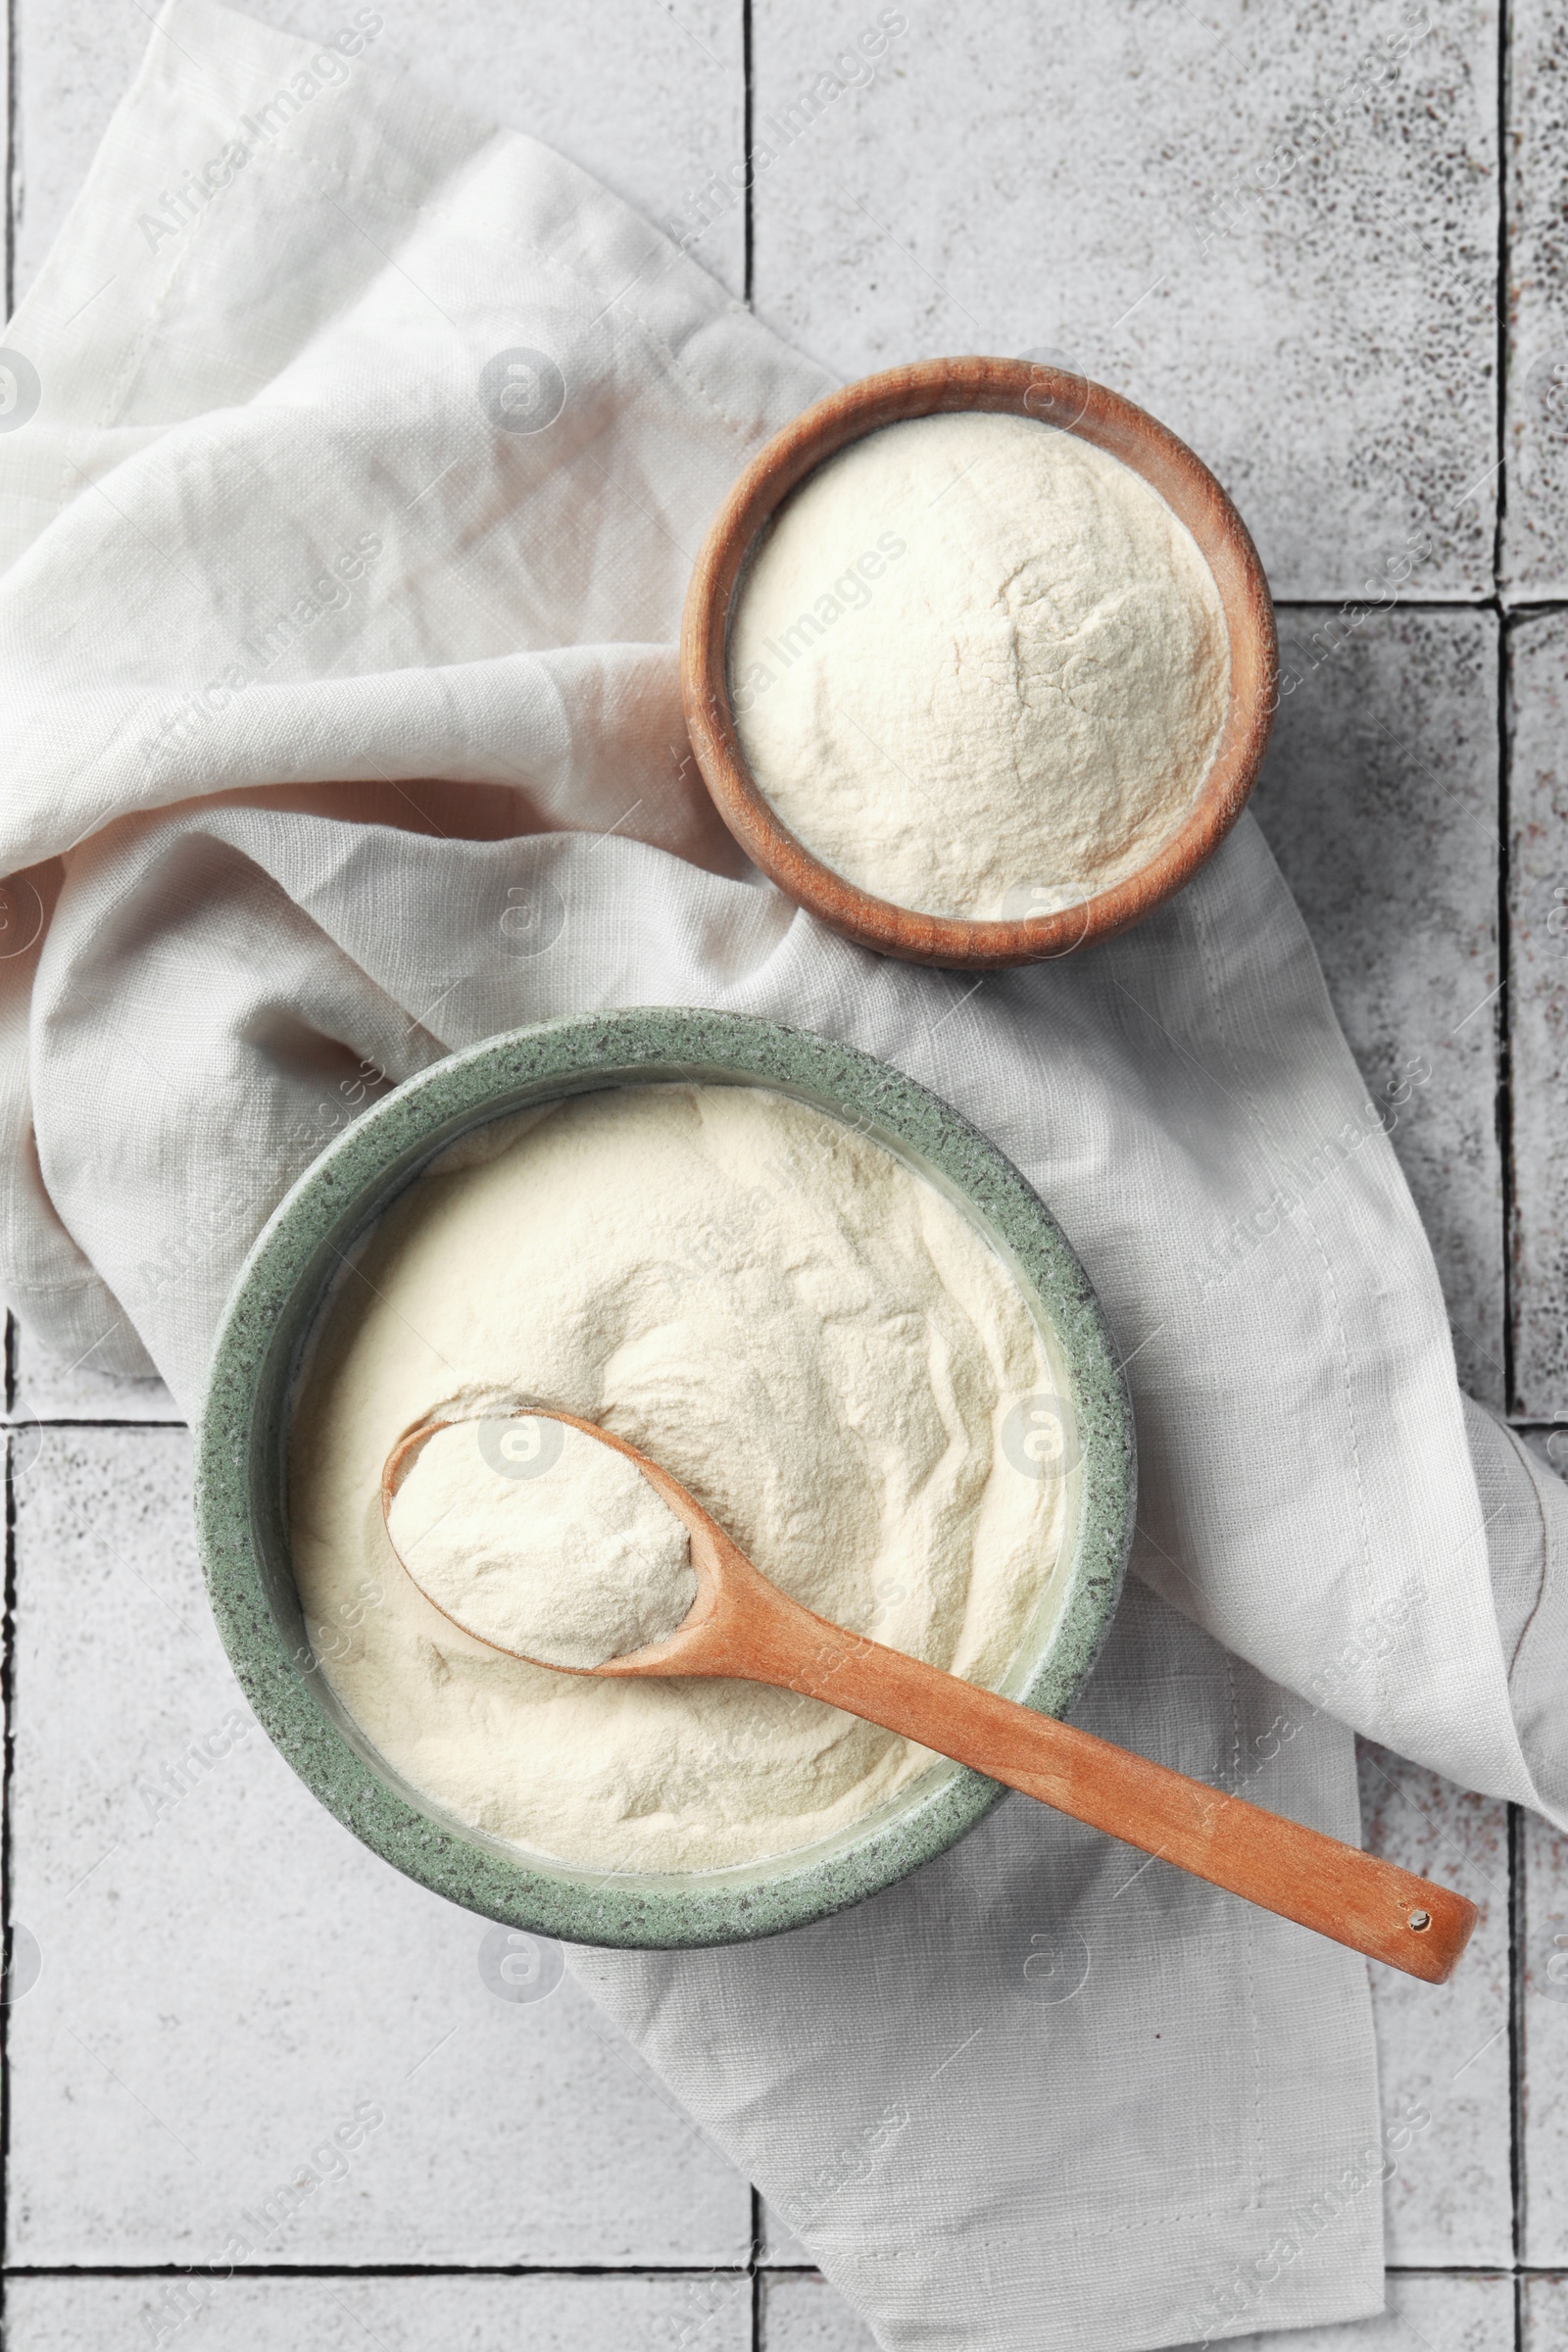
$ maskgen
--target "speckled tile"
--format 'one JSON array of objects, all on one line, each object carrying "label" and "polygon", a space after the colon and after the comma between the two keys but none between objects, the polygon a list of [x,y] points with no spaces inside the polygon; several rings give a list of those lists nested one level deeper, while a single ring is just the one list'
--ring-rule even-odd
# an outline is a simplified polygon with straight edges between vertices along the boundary
[{"label": "speckled tile", "polygon": [[10,2352],[108,2352],[109,2347],[177,2342],[203,2352],[364,2352],[376,2344],[385,2352],[621,2352],[629,2345],[673,2348],[700,2341],[703,2352],[740,2352],[751,2343],[751,2283],[746,2278],[481,2277],[461,2278],[207,2279],[83,2278],[20,2279],[8,2287]]},{"label": "speckled tile", "polygon": [[1521,2352],[1568,2352],[1568,2277],[1533,2277],[1523,2280]]},{"label": "speckled tile", "polygon": [[[413,67],[434,95],[550,142],[662,223],[679,213],[697,187],[744,156],[744,87],[741,0],[681,0],[677,10],[642,0],[607,0],[590,10],[566,11],[530,5],[499,15],[472,0],[379,0],[382,24],[367,57]],[[101,133],[147,47],[154,9],[102,6],[99,0],[20,0],[18,123],[22,177],[17,251],[17,294],[24,292],[79,187]],[[307,37],[319,38],[354,19],[341,0],[248,0],[243,12]],[[705,266],[736,293],[743,279],[744,222],[738,203],[725,210],[695,249]]]},{"label": "speckled tile", "polygon": [[251,1722],[208,1620],[190,1535],[186,1439],[176,1431],[51,1431],[18,1483],[14,1825],[15,1913],[36,1944],[40,1973],[12,2009],[11,2261],[29,2265],[212,2263],[236,2239],[254,2263],[744,2264],[751,2248],[750,2189],[635,2060],[548,1951],[544,1997],[497,1998],[481,1973],[486,1924],[420,1892],[363,1849],[320,1811]]},{"label": "speckled tile", "polygon": [[1504,1404],[1503,1193],[1496,1114],[1501,1008],[1497,945],[1499,625],[1492,613],[1419,611],[1378,613],[1349,628],[1336,613],[1284,612],[1280,616],[1283,700],[1254,808],[1308,923],[1343,1026],[1391,1137],[1432,1241],[1451,1319],[1461,1383],[1477,1397]]},{"label": "speckled tile", "polygon": [[[1495,476],[1496,22],[1493,0],[1372,0],[1356,9],[1314,0],[1266,9],[1236,0],[1199,7],[1119,0],[1086,11],[996,0],[958,11],[918,0],[890,13],[829,0],[760,0],[755,12],[756,125],[772,156],[759,170],[754,277],[760,315],[846,375],[939,352],[1059,353],[1162,417],[1211,464],[1249,519],[1278,596],[1348,597],[1407,571],[1407,594],[1450,598],[1491,593]],[[905,20],[866,85],[855,50],[892,16]]]},{"label": "speckled tile", "polygon": [[1446,1985],[1431,1986],[1388,1969],[1370,1968],[1385,2134],[1397,2168],[1385,2186],[1386,2256],[1390,2264],[1481,2267],[1512,2261],[1510,2151],[1508,1864],[1506,1807],[1499,1801],[1471,1794],[1369,1742],[1359,1750],[1364,1843],[1374,1852],[1457,1888],[1480,1905],[1482,1916],[1462,1964]]},{"label": "speckled tile", "polygon": [[1532,2266],[1568,2265],[1568,2106],[1561,2093],[1568,2077],[1568,1838],[1536,1816],[1526,1815],[1523,1836],[1522,2064],[1523,2079],[1521,2177],[1522,2202],[1521,2258]]},{"label": "speckled tile", "polygon": [[[1386,2314],[1350,2325],[1229,2339],[1236,2352],[1514,2352],[1512,2280],[1500,2276],[1463,2278],[1407,2274],[1389,2277]],[[873,2352],[875,2338],[830,2285],[815,2276],[766,2277],[762,2291],[762,2352]],[[1554,2337],[1532,2348],[1532,2352],[1560,2352]]]},{"label": "speckled tile", "polygon": [[1509,921],[1514,1211],[1511,1238],[1515,1406],[1521,1418],[1568,1418],[1568,1124],[1561,1113],[1568,1074],[1568,616],[1554,613],[1516,623],[1509,629],[1511,734]]},{"label": "speckled tile", "polygon": [[[47,1421],[179,1422],[179,1407],[159,1379],[125,1379],[96,1370],[90,1355],[73,1362],[50,1352],[33,1334],[14,1322],[11,1341],[15,1399],[6,1419],[24,1428]],[[21,1441],[24,1459],[29,1444],[36,1444],[36,1436]]]},{"label": "speckled tile", "polygon": [[1511,0],[1507,154],[1509,342],[1505,381],[1507,486],[1501,533],[1500,586],[1512,602],[1568,597],[1568,22],[1558,0]]},{"label": "speckled tile", "polygon": [[1288,2336],[1258,2335],[1231,2339],[1230,2352],[1514,2352],[1513,2280],[1505,2276],[1454,2277],[1393,2274],[1387,2278],[1387,2306],[1384,2315],[1348,2325],[1292,2331]]}]

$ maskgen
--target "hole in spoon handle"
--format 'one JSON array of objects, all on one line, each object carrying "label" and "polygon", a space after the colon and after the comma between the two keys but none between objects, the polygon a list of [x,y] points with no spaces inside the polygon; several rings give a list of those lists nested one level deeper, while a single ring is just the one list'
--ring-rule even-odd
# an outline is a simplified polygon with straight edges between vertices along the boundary
[{"label": "hole in spoon handle", "polygon": [[1395,1950],[1369,1953],[1373,1958],[1387,1958],[1391,1964],[1429,1982],[1440,1983],[1446,1979],[1464,1951],[1479,1917],[1477,1907],[1457,1892],[1425,1880],[1408,1880],[1402,1893],[1400,1926],[1395,1931]]}]

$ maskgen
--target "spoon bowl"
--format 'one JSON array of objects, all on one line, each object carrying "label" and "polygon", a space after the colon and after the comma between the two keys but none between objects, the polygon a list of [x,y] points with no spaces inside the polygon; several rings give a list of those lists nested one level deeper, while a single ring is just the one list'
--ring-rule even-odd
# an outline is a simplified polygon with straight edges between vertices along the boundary
[{"label": "spoon bowl", "polygon": [[643,1451],[596,1424],[560,1409],[532,1405],[518,1410],[512,1418],[552,1420],[578,1431],[629,1460],[686,1529],[697,1591],[687,1615],[669,1637],[591,1666],[567,1665],[512,1648],[460,1616],[431,1592],[398,1548],[391,1527],[391,1506],[402,1480],[426,1443],[441,1431],[459,1425],[451,1420],[427,1420],[404,1435],[386,1458],[381,1485],[382,1513],[392,1550],[424,1598],[461,1631],[489,1647],[551,1671],[607,1677],[652,1675],[732,1675],[738,1671],[729,1663],[702,1663],[712,1643],[701,1638],[726,1612],[726,1594],[743,1594],[749,1580],[763,1592],[777,1592],[678,1481]]},{"label": "spoon bowl", "polygon": [[[609,1447],[631,1463],[686,1530],[697,1590],[684,1617],[667,1637],[589,1666],[564,1666],[535,1656],[527,1662],[553,1670],[619,1679],[667,1676],[734,1678],[802,1692],[909,1739],[1281,1916],[1426,1982],[1446,1982],[1466,1946],[1478,1916],[1475,1906],[1451,1890],[1090,1735],[820,1617],[771,1584],[681,1484],[641,1449],[579,1416],[530,1404],[513,1418],[557,1421]],[[384,1465],[381,1493],[389,1544],[425,1599],[471,1638],[522,1658],[429,1593],[392,1539],[391,1505],[417,1450],[451,1421],[424,1423],[399,1440]]]}]

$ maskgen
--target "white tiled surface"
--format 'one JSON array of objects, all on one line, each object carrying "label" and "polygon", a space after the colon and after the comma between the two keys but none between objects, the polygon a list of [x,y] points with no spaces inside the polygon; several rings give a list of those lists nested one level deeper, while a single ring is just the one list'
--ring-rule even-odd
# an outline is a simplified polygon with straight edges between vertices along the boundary
[{"label": "white tiled surface", "polygon": [[1524,2282],[1522,2320],[1522,2352],[1564,2352],[1568,2345],[1568,2276],[1532,2277]]},{"label": "white tiled surface", "polygon": [[[1346,597],[1381,580],[1411,538],[1429,543],[1410,592],[1454,598],[1491,592],[1494,511],[1497,52],[1495,7],[1459,0],[1410,10],[1402,0],[1304,0],[1270,9],[1236,0],[1106,0],[1077,10],[1022,0],[959,9],[907,0],[908,30],[891,45],[881,83],[832,106],[780,152],[760,182],[755,285],[759,312],[827,364],[853,374],[927,353],[1054,349],[1151,409],[1205,456],[1247,515],[1278,596]],[[848,34],[877,13],[836,0],[796,0],[756,10],[756,113],[763,133]],[[1389,46],[1423,19],[1429,25],[1400,63]]]},{"label": "white tiled surface", "polygon": [[1510,602],[1533,602],[1568,596],[1568,256],[1562,233],[1568,175],[1568,23],[1557,0],[1511,0],[1510,32],[1509,259],[1510,330],[1506,403],[1509,494],[1503,525],[1501,585]]},{"label": "white tiled surface", "polygon": [[[1524,1994],[1521,2029],[1524,2062],[1522,2252],[1531,2267],[1568,2266],[1568,2115],[1558,2086],[1568,2078],[1568,1839],[1534,1818],[1524,1825],[1524,1896],[1521,1942]],[[1558,2321],[1564,2342],[1568,2342],[1568,2319]]]},{"label": "white tiled surface", "polygon": [[[207,1615],[190,1527],[185,1434],[168,1430],[48,1430],[36,1463],[15,1479],[18,1608],[12,1833],[16,1913],[38,1942],[42,1972],[11,2014],[10,2260],[26,2265],[213,2263],[243,2232],[258,2263],[745,2264],[752,2244],[750,2190],[636,2064],[568,1977],[538,2004],[498,2001],[478,1973],[483,1923],[425,1894],[381,1864],[317,1806],[250,1719]],[[271,2234],[264,2203],[306,2165],[328,2176]],[[328,2143],[376,2112],[340,2173]],[[202,1768],[182,1761],[197,1742],[222,1752]]]},{"label": "white tiled surface", "polygon": [[6,1418],[25,1434],[19,1443],[19,1457],[24,1460],[37,1445],[39,1424],[60,1421],[121,1421],[140,1423],[175,1422],[179,1411],[165,1385],[158,1378],[130,1379],[105,1373],[95,1368],[91,1353],[74,1361],[51,1353],[22,1327],[13,1325],[11,1339],[12,1367],[11,1401]]},{"label": "white tiled surface", "polygon": [[[1383,2317],[1349,2326],[1228,2339],[1235,2352],[1260,2352],[1261,2347],[1288,2347],[1290,2352],[1515,2352],[1513,2281],[1508,2277],[1407,2275],[1390,2277],[1387,2309]],[[769,2278],[764,2285],[761,2314],[762,2352],[874,2352],[875,2339],[828,2285],[815,2276]],[[1554,2336],[1544,2332],[1529,2352],[1560,2352],[1568,2342],[1568,2297]]]},{"label": "white tiled surface", "polygon": [[1400,1866],[1465,1888],[1483,1911],[1463,1966],[1446,1986],[1430,1987],[1387,1970],[1372,1971],[1382,2107],[1397,2166],[1385,2187],[1386,2256],[1392,2265],[1511,2264],[1513,2245],[1510,2099],[1509,1868],[1506,1807],[1458,1790],[1430,1773],[1364,1742],[1360,1758],[1364,1841]]},{"label": "white tiled surface", "polygon": [[176,2339],[197,2352],[363,2352],[379,2344],[384,2352],[625,2352],[625,2347],[701,2345],[703,2352],[741,2352],[752,2343],[751,2283],[747,2278],[474,2277],[387,2279],[313,2278],[241,2279],[193,2285],[183,2279],[28,2278],[12,2283],[8,2333],[9,2352],[97,2352]]},{"label": "white tiled surface", "polygon": [[[1365,2323],[1297,2331],[1285,2340],[1292,2352],[1513,2352],[1515,2320],[1513,2280],[1504,2276],[1452,2277],[1415,2274],[1390,2276],[1385,2315]],[[1233,2338],[1234,2352],[1260,2352],[1260,2347],[1282,2345],[1279,2336]]]},{"label": "white tiled surface", "polygon": [[1254,808],[1311,930],[1339,1015],[1431,1235],[1448,1302],[1461,1381],[1475,1396],[1504,1403],[1503,1191],[1496,1114],[1499,1032],[1497,757],[1499,623],[1492,612],[1424,610],[1373,614],[1351,629],[1336,611],[1281,613],[1282,705]]},{"label": "white tiled surface", "polygon": [[[1292,675],[1257,810],[1304,909],[1369,1092],[1400,1113],[1393,1139],[1433,1234],[1466,1381],[1525,1422],[1568,1425],[1568,1163],[1561,1144],[1568,1021],[1568,636],[1552,599],[1568,599],[1568,325],[1562,223],[1568,19],[1560,0],[1510,0],[1506,142],[1499,139],[1497,0],[1105,0],[1092,11],[1057,0],[909,0],[876,69],[827,97],[821,77],[888,11],[833,0],[610,0],[588,12],[465,0],[382,0],[377,54],[560,146],[666,223],[744,152],[748,50],[757,155],[752,288],[760,313],[846,373],[925,352],[976,349],[1061,354],[1152,407],[1210,459],[1250,520],[1275,586]],[[201,1604],[188,1535],[184,1442],[163,1389],[51,1361],[21,1342],[6,1382],[16,1510],[12,1825],[16,1913],[40,1945],[40,1976],[9,2016],[8,2341],[22,2352],[75,2352],[155,2339],[214,2347],[687,2345],[846,2352],[870,2340],[770,2219],[754,2332],[751,2192],[622,2053],[568,1982],[537,2005],[496,2004],[477,1976],[479,1924],[416,1892],[325,1820],[255,1733],[168,1805],[156,1800],[189,1740],[223,1731],[238,1700]],[[1468,1967],[1438,1995],[1380,1972],[1374,1993],[1386,2116],[1408,2127],[1388,2197],[1391,2312],[1382,2320],[1300,2338],[1300,2352],[1501,2352],[1515,2343],[1515,2283],[1529,2352],[1568,2352],[1568,2007],[1549,1969],[1568,1948],[1568,1842],[1519,1822],[1513,1967],[1505,1813],[1370,1750],[1362,1762],[1369,1838],[1386,1852],[1491,1891]],[[148,35],[141,0],[16,0],[14,225],[17,289],[36,268]],[[359,2108],[383,2118],[271,2238],[255,2211]],[[194,2306],[159,2269],[196,2267],[257,2228],[256,2268]],[[736,205],[697,249],[735,292],[746,289],[747,221]],[[1497,381],[1500,146],[1511,232],[1504,422]],[[327,32],[347,12],[310,0],[250,0],[274,23]],[[1339,599],[1398,594],[1401,611],[1339,612]],[[103,1609],[114,1642],[82,1634],[85,1603]]]},{"label": "white tiled surface", "polygon": [[1512,1239],[1516,1326],[1516,1386],[1520,1410],[1539,1419],[1568,1418],[1568,1133],[1558,1113],[1568,1073],[1568,615],[1557,612],[1520,620],[1510,632],[1512,740],[1509,906],[1512,944],[1511,1028],[1516,1176]]}]

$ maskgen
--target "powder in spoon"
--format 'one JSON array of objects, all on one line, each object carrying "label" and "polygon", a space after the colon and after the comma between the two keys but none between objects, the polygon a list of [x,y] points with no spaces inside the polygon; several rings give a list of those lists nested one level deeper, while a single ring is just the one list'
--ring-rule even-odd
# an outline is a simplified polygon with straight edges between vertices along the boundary
[{"label": "powder in spoon", "polygon": [[612,1447],[553,1418],[521,1415],[456,1422],[435,1431],[415,1453],[387,1511],[392,1545],[424,1592],[460,1626],[506,1650],[555,1666],[591,1668],[671,1635],[688,1612],[697,1592],[687,1531],[633,1463]]},{"label": "powder in spoon", "polygon": [[788,828],[830,868],[878,897],[922,912],[972,918],[1021,917],[1073,905],[1134,874],[1175,834],[1198,797],[1219,742],[1229,698],[1229,638],[1217,585],[1192,535],[1157,492],[1128,466],[1075,434],[1018,416],[966,412],[907,419],[857,440],[809,474],[781,509],[742,581],[729,634],[729,684],[741,747],[759,787]]}]

